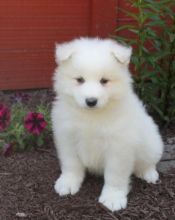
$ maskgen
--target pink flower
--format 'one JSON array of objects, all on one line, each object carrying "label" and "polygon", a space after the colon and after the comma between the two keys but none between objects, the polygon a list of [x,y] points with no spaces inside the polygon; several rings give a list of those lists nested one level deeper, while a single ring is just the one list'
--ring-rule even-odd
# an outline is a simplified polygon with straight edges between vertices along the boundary
[{"label": "pink flower", "polygon": [[1,131],[5,130],[8,126],[10,122],[10,111],[7,106],[6,106],[2,104],[0,104],[0,131]]},{"label": "pink flower", "polygon": [[29,112],[26,116],[24,120],[24,126],[28,131],[34,135],[40,135],[40,134],[45,128],[47,124],[42,113],[33,112]]}]

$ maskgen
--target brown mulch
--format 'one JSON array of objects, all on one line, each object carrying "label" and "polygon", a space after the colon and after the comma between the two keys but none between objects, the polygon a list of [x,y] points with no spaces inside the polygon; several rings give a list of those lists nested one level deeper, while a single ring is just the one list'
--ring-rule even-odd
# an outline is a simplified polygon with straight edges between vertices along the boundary
[{"label": "brown mulch", "polygon": [[77,195],[60,198],[54,191],[53,185],[59,174],[60,173],[54,148],[48,148],[46,149],[41,149],[20,153],[16,153],[7,158],[1,156],[0,161],[0,220],[51,220],[117,220],[153,220],[157,219],[162,220],[166,219],[171,220],[175,220],[175,169],[165,174],[161,174],[161,182],[156,185],[147,184],[146,182],[135,178],[132,179],[132,188],[129,196],[129,200],[127,209],[120,211],[116,213],[112,213],[100,205],[97,200],[103,185],[103,178],[88,175],[80,191]]}]

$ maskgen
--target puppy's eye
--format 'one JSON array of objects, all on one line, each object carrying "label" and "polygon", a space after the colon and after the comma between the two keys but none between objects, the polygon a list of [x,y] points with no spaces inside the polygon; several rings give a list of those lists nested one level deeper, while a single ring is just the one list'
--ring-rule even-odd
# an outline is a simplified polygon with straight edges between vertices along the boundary
[{"label": "puppy's eye", "polygon": [[108,83],[110,81],[108,79],[102,78],[100,81],[101,84],[104,85]]},{"label": "puppy's eye", "polygon": [[85,81],[83,77],[79,77],[77,79],[76,77],[76,81],[80,84],[83,84]]}]

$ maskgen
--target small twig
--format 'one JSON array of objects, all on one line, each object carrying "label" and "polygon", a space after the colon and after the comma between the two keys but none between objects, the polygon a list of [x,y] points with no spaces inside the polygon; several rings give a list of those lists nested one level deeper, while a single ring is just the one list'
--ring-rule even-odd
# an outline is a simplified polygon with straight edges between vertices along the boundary
[{"label": "small twig", "polygon": [[38,148],[35,150],[40,151],[50,153],[50,150],[45,149],[41,148]]},{"label": "small twig", "polygon": [[168,158],[170,159],[165,159],[161,160],[161,162],[172,161],[174,160],[175,162],[175,158]]},{"label": "small twig", "polygon": [[0,174],[1,175],[11,175],[11,173],[5,172],[1,173]]},{"label": "small twig", "polygon": [[28,215],[22,212],[17,212],[16,215],[16,217],[21,218],[26,218],[27,216]]},{"label": "small twig", "polygon": [[102,205],[100,203],[100,207],[107,212],[107,214],[113,218],[115,220],[120,220],[112,213],[114,212],[112,212]]},{"label": "small twig", "polygon": [[72,209],[83,208],[94,208],[94,205],[88,204],[90,205],[87,204],[83,204],[85,205],[72,205],[71,207]]},{"label": "small twig", "polygon": [[50,152],[52,151],[45,149],[41,148],[37,148],[36,150],[42,152],[48,153],[48,155],[53,157],[56,158],[58,157],[54,154]]}]

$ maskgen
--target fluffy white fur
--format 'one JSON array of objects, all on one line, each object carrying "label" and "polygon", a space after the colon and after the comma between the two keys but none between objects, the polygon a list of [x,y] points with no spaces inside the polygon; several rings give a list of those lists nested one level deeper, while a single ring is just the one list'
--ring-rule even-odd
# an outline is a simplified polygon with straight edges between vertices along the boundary
[{"label": "fluffy white fur", "polygon": [[[163,149],[163,144],[159,133],[157,127],[150,116],[146,112],[142,104],[134,93],[132,87],[132,82],[128,67],[132,50],[111,40],[82,38],[56,46],[56,59],[58,66],[54,75],[54,88],[59,98],[54,103],[52,111],[52,118],[54,138],[56,147],[60,161],[62,173],[55,184],[55,190],[61,196],[77,193],[84,179],[86,170],[95,173],[104,175],[104,185],[98,201],[111,210],[115,211],[126,207],[127,203],[127,195],[129,191],[129,181],[132,173],[150,183],[155,183],[158,179],[158,173],[156,170],[156,164],[160,160]],[[97,104],[92,107],[88,107],[85,100],[93,97],[97,100]],[[109,80],[107,83],[100,83],[101,78]],[[77,82],[80,77],[85,81]]]}]

